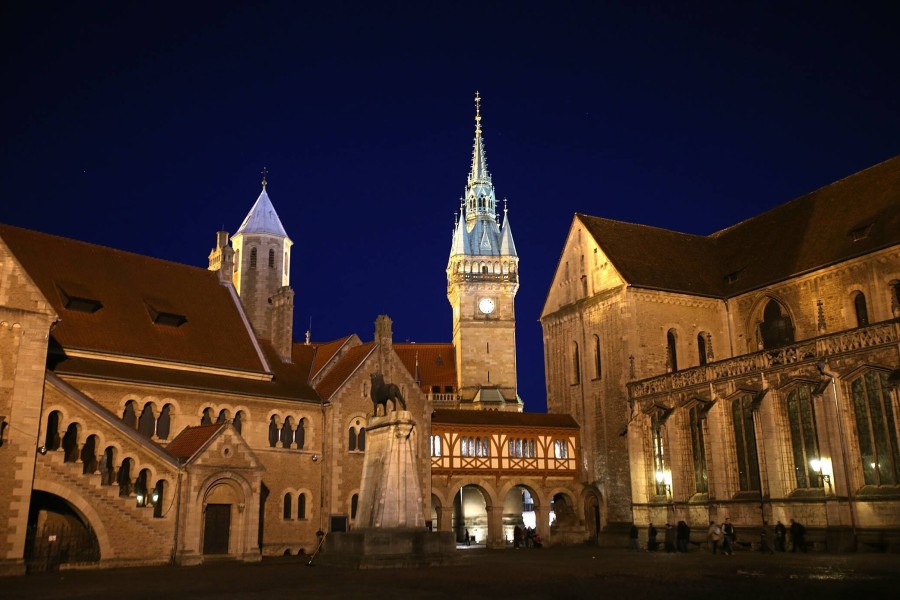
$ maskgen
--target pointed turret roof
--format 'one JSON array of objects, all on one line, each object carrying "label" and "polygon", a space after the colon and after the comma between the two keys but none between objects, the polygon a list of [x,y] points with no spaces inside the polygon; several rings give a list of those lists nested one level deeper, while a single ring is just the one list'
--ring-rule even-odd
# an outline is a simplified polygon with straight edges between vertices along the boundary
[{"label": "pointed turret roof", "polygon": [[503,224],[501,230],[501,240],[500,251],[501,255],[517,256],[517,252],[511,231],[508,214],[508,210],[504,207],[504,215]]},{"label": "pointed turret roof", "polygon": [[258,198],[240,226],[235,235],[250,233],[265,233],[289,238],[268,196],[266,189],[266,183],[264,179],[263,184],[263,188]]}]

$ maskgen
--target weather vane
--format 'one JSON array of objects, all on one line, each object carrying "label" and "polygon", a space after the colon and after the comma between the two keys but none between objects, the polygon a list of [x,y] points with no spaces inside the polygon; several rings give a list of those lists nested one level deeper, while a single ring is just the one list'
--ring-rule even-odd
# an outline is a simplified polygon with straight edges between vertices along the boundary
[{"label": "weather vane", "polygon": [[267,180],[266,178],[269,171],[267,167],[263,167],[263,168],[260,173],[261,173],[262,177],[262,182],[261,182],[264,188],[267,184]]}]

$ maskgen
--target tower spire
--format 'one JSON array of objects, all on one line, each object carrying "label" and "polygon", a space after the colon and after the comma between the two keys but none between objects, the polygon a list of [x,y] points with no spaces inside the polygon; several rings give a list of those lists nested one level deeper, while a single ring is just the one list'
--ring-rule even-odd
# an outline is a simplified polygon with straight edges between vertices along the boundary
[{"label": "tower spire", "polygon": [[475,127],[475,138],[474,142],[472,164],[469,176],[469,187],[477,183],[485,183],[490,184],[491,179],[488,171],[487,166],[482,135],[481,117],[480,110],[481,100],[480,93],[476,91],[475,102],[476,106]]}]

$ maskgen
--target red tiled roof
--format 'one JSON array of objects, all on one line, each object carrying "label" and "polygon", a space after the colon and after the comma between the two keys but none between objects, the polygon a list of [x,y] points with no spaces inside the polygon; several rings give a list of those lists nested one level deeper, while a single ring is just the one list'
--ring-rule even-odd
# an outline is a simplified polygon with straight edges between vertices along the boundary
[{"label": "red tiled roof", "polygon": [[421,383],[422,392],[430,393],[433,386],[439,386],[440,392],[444,393],[447,386],[451,387],[455,392],[457,383],[454,346],[450,343],[394,343],[392,347],[409,372],[416,378],[416,359],[418,355],[418,377]]},{"label": "red tiled roof", "polygon": [[374,342],[368,342],[350,349],[327,374],[315,388],[323,400],[328,400],[334,394],[347,379],[359,366],[371,352],[375,346]]},{"label": "red tiled roof", "polygon": [[[216,272],[10,226],[0,224],[0,236],[62,319],[52,332],[53,339],[64,348],[79,349],[249,371],[262,371],[263,367],[228,287],[219,284]],[[92,313],[66,309],[60,290],[69,295],[86,296],[103,304],[102,308]],[[185,316],[187,321],[178,327],[154,323],[150,308]]]},{"label": "red tiled roof", "polygon": [[[709,236],[692,235],[641,225],[577,214],[616,268],[630,285],[720,297],[731,297],[806,272],[892,246],[900,243],[900,155]],[[865,237],[854,241],[851,231],[866,229]],[[726,280],[729,275],[736,276],[732,282]]]},{"label": "red tiled roof", "polygon": [[578,423],[568,414],[523,413],[496,411],[470,410],[456,410],[443,409],[432,412],[432,425],[476,425],[534,427],[561,428],[579,428]]},{"label": "red tiled roof", "polygon": [[261,347],[272,369],[273,377],[271,381],[248,379],[184,370],[179,370],[86,358],[74,358],[66,357],[51,361],[50,367],[58,376],[74,375],[148,384],[205,390],[226,393],[320,403],[318,395],[307,381],[314,349],[298,344],[293,347],[292,363],[283,363],[268,342],[261,342]]},{"label": "red tiled roof", "polygon": [[315,376],[341,348],[353,336],[349,335],[329,342],[319,343],[312,343],[311,346],[315,348],[315,356],[310,373],[311,377]]},{"label": "red tiled roof", "polygon": [[224,425],[220,423],[215,424],[187,427],[165,448],[168,453],[181,460],[187,460],[194,456]]}]

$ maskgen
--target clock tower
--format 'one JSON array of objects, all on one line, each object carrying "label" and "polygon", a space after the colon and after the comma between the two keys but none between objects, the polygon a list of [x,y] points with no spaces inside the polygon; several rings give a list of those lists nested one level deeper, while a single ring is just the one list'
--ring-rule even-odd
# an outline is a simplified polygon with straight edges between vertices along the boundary
[{"label": "clock tower", "polygon": [[476,93],[475,134],[472,163],[454,232],[447,269],[448,299],[453,309],[453,341],[457,371],[457,387],[460,398],[460,408],[521,411],[522,403],[517,393],[514,299],[518,288],[518,258],[509,223],[508,212],[504,206],[502,225],[499,219],[494,187],[487,166],[481,127],[480,96]]}]

